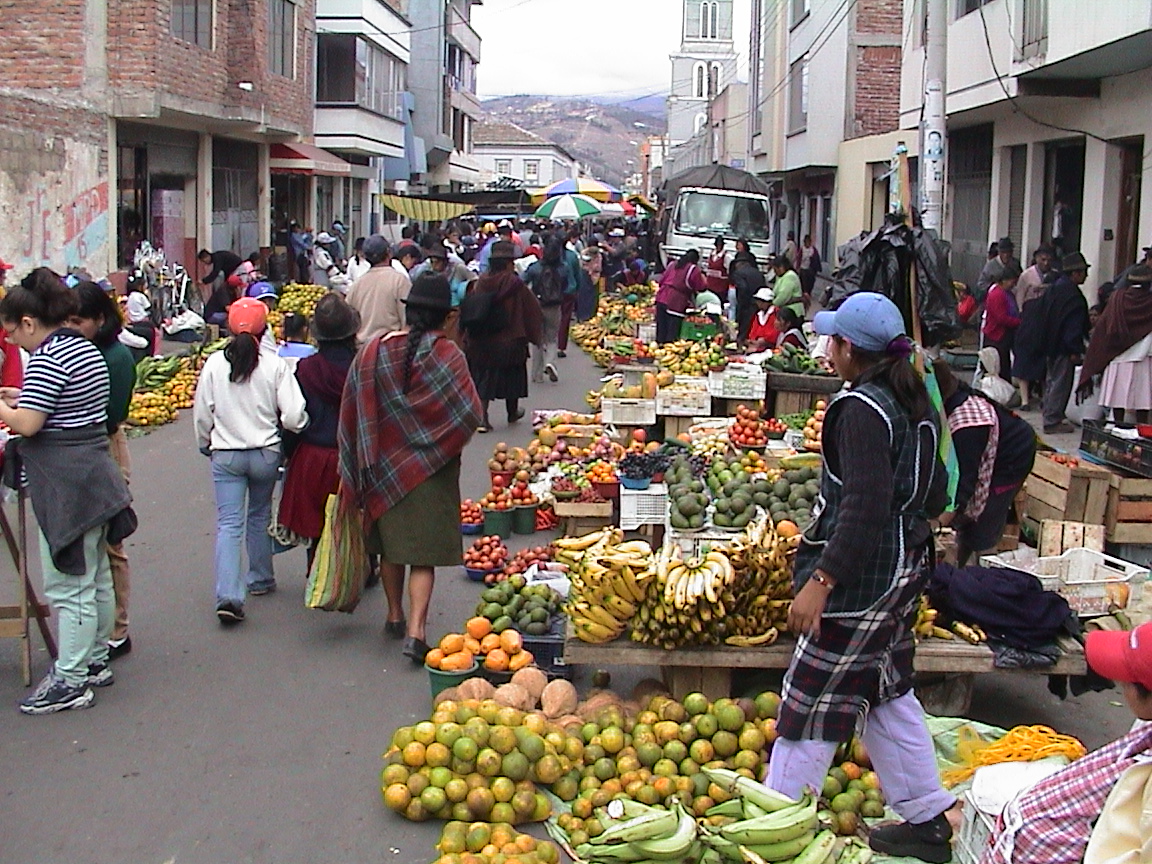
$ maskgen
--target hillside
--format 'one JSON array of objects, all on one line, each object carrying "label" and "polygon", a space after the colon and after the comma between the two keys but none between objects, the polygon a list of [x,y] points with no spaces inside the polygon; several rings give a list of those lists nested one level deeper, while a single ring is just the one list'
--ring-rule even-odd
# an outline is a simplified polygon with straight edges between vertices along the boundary
[{"label": "hillside", "polygon": [[561,146],[587,166],[591,175],[618,187],[639,163],[639,145],[645,136],[664,133],[665,123],[661,107],[659,115],[652,113],[662,101],[651,97],[641,100],[611,104],[590,99],[524,95],[489,99],[482,103],[485,114],[495,119],[514,123]]}]

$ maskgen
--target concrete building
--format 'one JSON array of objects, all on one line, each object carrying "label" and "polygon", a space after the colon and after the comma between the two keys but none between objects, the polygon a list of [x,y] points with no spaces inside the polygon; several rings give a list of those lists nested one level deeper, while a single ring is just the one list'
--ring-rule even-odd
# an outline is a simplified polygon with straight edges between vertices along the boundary
[{"label": "concrete building", "polygon": [[671,148],[667,157],[667,176],[672,176],[694,167],[716,163],[743,170],[747,168],[748,154],[748,131],[747,84],[733,81],[707,103],[708,120],[689,140]]},{"label": "concrete building", "polygon": [[510,178],[531,189],[542,187],[561,180],[579,177],[579,163],[564,148],[510,122],[488,120],[477,123],[473,128],[473,153],[480,165],[482,174],[495,180]]},{"label": "concrete building", "polygon": [[408,0],[408,16],[412,24],[411,57],[408,72],[408,85],[414,99],[413,122],[416,136],[422,139],[426,154],[427,172],[416,181],[416,190],[431,193],[466,190],[480,181],[480,165],[472,154],[472,127],[481,115],[480,103],[476,96],[476,68],[480,60],[481,39],[470,23],[471,7],[481,5],[481,0]]},{"label": "concrete building", "polygon": [[733,0],[682,0],[682,41],[679,51],[671,55],[672,67],[672,82],[667,103],[668,137],[672,146],[688,141],[708,123],[708,103],[736,78],[737,55],[733,38]]},{"label": "concrete building", "polygon": [[[1097,285],[1137,258],[1139,248],[1152,241],[1152,197],[1141,192],[1152,179],[1147,141],[1152,132],[1152,4],[1142,0],[1102,4],[1093,0],[963,0],[949,4],[947,67],[948,162],[944,235],[953,242],[953,274],[970,283],[975,280],[989,242],[1004,234],[1013,238],[1024,262],[1038,243],[1055,241],[1063,251],[1081,250],[1092,265],[1087,290],[1093,296]],[[922,102],[924,49],[923,0],[906,0],[904,14],[910,45],[904,54],[900,106],[902,128],[916,129]]]},{"label": "concrete building", "polygon": [[[771,183],[776,200],[774,235],[781,246],[788,231],[794,231],[798,240],[810,233],[824,261],[831,262],[837,237],[836,188],[841,142],[898,129],[902,26],[902,0],[862,0],[849,4],[814,3],[810,0],[752,0],[749,101],[749,169]],[[845,225],[843,230],[852,235],[867,226]]]},{"label": "concrete building", "polygon": [[655,192],[661,184],[664,176],[664,161],[669,148],[668,136],[660,135],[649,135],[640,144],[640,159],[641,193],[650,200],[654,200]]}]

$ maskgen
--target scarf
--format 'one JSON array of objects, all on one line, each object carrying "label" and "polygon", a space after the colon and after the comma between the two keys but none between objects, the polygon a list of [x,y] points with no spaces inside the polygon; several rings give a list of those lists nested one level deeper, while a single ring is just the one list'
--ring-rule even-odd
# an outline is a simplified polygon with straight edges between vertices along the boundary
[{"label": "scarf", "polygon": [[345,383],[355,352],[344,345],[327,343],[321,343],[317,353],[301,360],[296,367],[296,377],[303,391],[332,406],[340,406]]},{"label": "scarf", "polygon": [[1111,361],[1147,336],[1152,330],[1152,288],[1142,285],[1130,285],[1111,295],[1093,331],[1084,359],[1080,380],[1081,388],[1094,376],[1102,373]]},{"label": "scarf", "polygon": [[340,476],[344,489],[348,490],[368,521],[373,522],[463,451],[481,419],[480,403],[462,352],[441,332],[423,333],[413,359],[409,393],[403,393],[407,340],[405,333],[373,338],[351,364],[342,402],[338,439]]},{"label": "scarf", "polygon": [[989,401],[971,393],[947,418],[949,430],[953,434],[964,428],[989,426],[989,437],[979,463],[975,488],[963,515],[974,521],[984,512],[991,489],[991,482],[999,440],[999,419],[995,408]]}]

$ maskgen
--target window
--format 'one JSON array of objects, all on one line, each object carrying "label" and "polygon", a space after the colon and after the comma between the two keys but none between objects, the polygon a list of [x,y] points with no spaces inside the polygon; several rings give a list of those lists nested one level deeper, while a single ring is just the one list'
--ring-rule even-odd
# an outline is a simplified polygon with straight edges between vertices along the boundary
[{"label": "window", "polygon": [[810,0],[791,0],[791,23],[794,26],[802,20],[809,14],[810,8]]},{"label": "window", "polygon": [[719,2],[711,1],[713,2],[700,2],[700,39],[719,39]]},{"label": "window", "polygon": [[806,129],[808,105],[808,64],[807,59],[801,59],[791,65],[789,73],[789,133],[799,132]]},{"label": "window", "polygon": [[268,51],[269,68],[271,73],[290,78],[295,78],[296,12],[296,0],[269,0]]},{"label": "window", "polygon": [[210,50],[212,46],[212,0],[172,0],[171,33],[176,38]]},{"label": "window", "polygon": [[707,84],[708,72],[706,64],[702,62],[697,62],[694,67],[693,76],[693,97],[697,99],[707,98]]},{"label": "window", "polygon": [[495,173],[499,175],[510,176],[512,169],[512,163],[510,159],[497,159],[495,162]]},{"label": "window", "polygon": [[711,237],[720,234],[730,236],[744,236],[754,239],[768,239],[767,199],[761,196],[747,196],[736,194],[689,192],[681,194],[675,217],[677,233]]},{"label": "window", "polygon": [[991,0],[957,0],[956,18],[958,18],[968,14],[991,2]]},{"label": "window", "polygon": [[719,86],[721,67],[719,63],[712,63],[709,70],[708,94],[709,98],[715,98],[719,93]]},{"label": "window", "polygon": [[406,65],[369,40],[349,34],[318,34],[317,39],[317,63],[316,102],[321,105],[355,105],[385,116],[401,119],[401,94],[406,88]]},{"label": "window", "polygon": [[525,160],[524,165],[524,176],[525,182],[533,183],[539,181],[540,173],[540,160]]},{"label": "window", "polygon": [[1020,59],[1026,59],[1046,53],[1048,32],[1048,0],[1024,0],[1022,38],[1020,50]]}]

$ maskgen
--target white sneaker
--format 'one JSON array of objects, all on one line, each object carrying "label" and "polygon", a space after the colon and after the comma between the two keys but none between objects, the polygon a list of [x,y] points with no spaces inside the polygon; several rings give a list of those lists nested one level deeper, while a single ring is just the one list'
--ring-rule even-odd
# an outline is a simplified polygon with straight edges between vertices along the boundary
[{"label": "white sneaker", "polygon": [[552,383],[558,383],[558,373],[554,364],[548,363],[545,367],[545,373]]}]

